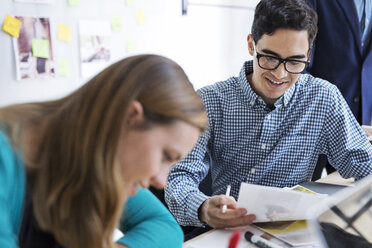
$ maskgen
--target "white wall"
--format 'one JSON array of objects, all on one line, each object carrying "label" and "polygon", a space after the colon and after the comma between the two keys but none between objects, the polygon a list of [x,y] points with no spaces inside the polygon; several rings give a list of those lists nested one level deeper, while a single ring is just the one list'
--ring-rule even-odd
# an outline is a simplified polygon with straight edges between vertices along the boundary
[{"label": "white wall", "polygon": [[[196,88],[237,75],[243,62],[249,58],[246,42],[246,37],[250,30],[254,11],[247,9],[221,8],[190,5],[186,16],[181,16],[181,0],[137,0],[135,7],[126,7],[123,0],[82,0],[82,5],[75,7],[67,5],[67,0],[56,0],[56,4],[48,5],[17,3],[10,0],[1,0],[0,17],[2,23],[7,13],[13,16],[24,16],[51,17],[51,23],[54,58],[69,58],[71,75],[64,77],[58,77],[46,80],[16,80],[15,61],[11,37],[1,30],[0,35],[0,106],[21,102],[46,100],[62,96],[74,90],[88,80],[81,78],[79,56],[78,19],[109,19],[111,15],[122,15],[124,29],[119,32],[113,32],[111,38],[112,62],[133,54],[127,54],[125,42],[128,38],[137,40],[135,53],[154,53],[164,55],[175,60],[183,67]],[[68,43],[56,39],[57,26],[60,22],[71,26],[72,40]],[[138,9],[143,9],[147,16],[147,22],[138,26],[135,14]],[[246,5],[255,6],[259,0],[240,0]],[[214,0],[222,4],[230,4],[230,0]]]}]

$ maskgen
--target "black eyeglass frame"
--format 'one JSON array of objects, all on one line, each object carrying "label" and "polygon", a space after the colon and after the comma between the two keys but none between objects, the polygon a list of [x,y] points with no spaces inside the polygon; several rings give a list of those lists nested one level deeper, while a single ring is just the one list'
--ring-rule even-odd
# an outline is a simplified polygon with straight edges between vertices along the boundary
[{"label": "black eyeglass frame", "polygon": [[[256,51],[256,56],[258,63],[259,67],[266,70],[276,70],[282,62],[284,65],[284,67],[286,71],[292,74],[300,74],[304,71],[305,71],[308,66],[311,63],[308,61],[304,61],[292,59],[283,59],[279,57],[269,55],[265,55],[260,53]],[[272,68],[266,68],[261,66],[259,61],[261,57],[267,57],[275,59],[279,61],[279,62],[276,67]],[[287,69],[286,64],[288,62],[297,62],[305,64],[305,65],[304,69],[300,72],[292,72]]]}]

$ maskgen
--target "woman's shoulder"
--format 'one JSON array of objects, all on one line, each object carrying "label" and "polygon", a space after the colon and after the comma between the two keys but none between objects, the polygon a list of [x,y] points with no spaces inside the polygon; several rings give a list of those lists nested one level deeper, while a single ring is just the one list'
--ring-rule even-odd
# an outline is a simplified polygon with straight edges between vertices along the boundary
[{"label": "woman's shoulder", "polygon": [[0,240],[0,247],[10,247],[7,245],[15,245],[18,240],[17,236],[22,218],[23,205],[25,194],[25,170],[21,158],[16,155],[8,137],[4,132],[0,131],[0,200],[3,204],[0,208],[0,222],[1,226],[7,226],[9,229],[0,231],[0,237],[3,236]]},{"label": "woman's shoulder", "polygon": [[13,168],[13,164],[15,163],[15,157],[13,149],[11,145],[11,143],[7,135],[2,131],[0,131],[0,164],[3,171],[5,168],[9,168],[9,169]]}]

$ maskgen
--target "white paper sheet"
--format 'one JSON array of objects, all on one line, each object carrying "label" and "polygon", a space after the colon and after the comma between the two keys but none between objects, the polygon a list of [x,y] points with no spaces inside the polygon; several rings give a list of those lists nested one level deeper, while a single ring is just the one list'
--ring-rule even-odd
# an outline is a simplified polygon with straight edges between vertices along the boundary
[{"label": "white paper sheet", "polygon": [[247,209],[248,213],[256,215],[256,220],[253,222],[261,222],[293,220],[299,220],[307,218],[306,214],[309,209],[324,199],[328,195],[316,194],[312,194],[295,191],[287,189],[271,187],[242,183],[240,189],[237,207]]},{"label": "white paper sheet", "polygon": [[116,228],[114,231],[113,237],[113,241],[117,241],[123,237],[124,237],[124,235],[120,230]]}]

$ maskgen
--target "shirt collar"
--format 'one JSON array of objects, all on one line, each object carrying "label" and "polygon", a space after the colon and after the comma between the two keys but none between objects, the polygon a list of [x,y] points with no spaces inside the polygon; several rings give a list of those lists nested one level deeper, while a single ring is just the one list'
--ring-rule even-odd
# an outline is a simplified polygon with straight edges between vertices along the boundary
[{"label": "shirt collar", "polygon": [[244,94],[248,99],[249,104],[252,106],[254,106],[257,102],[258,96],[252,89],[247,79],[247,75],[251,74],[253,71],[253,61],[246,61],[241,69],[238,79],[238,83],[242,90]]},{"label": "shirt collar", "polygon": [[[247,97],[250,105],[253,106],[260,103],[260,101],[263,105],[264,103],[263,99],[254,92],[251,87],[250,84],[247,79],[247,75],[253,73],[253,61],[251,60],[252,61],[247,61],[244,63],[239,75],[238,82],[242,90]],[[294,94],[297,82],[285,92],[284,95],[279,98],[274,104],[275,107],[278,107],[282,105],[287,106],[293,95]],[[299,82],[302,78],[302,74],[298,79]]]}]

